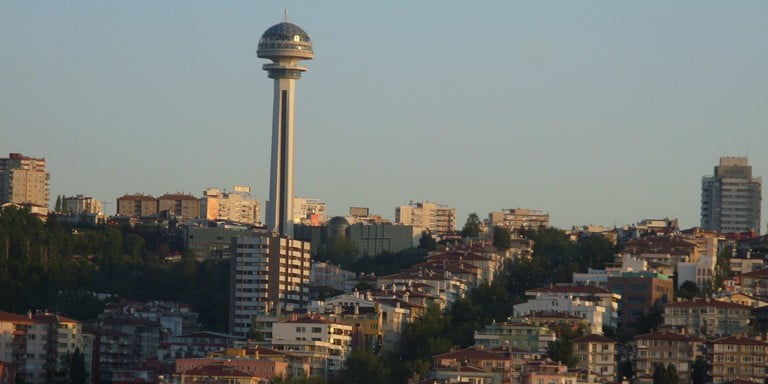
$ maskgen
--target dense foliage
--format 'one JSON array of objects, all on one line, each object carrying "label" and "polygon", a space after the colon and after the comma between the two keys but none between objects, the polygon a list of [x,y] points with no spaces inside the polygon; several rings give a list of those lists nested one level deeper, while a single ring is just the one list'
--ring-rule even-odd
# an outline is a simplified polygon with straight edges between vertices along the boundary
[{"label": "dense foliage", "polygon": [[[0,310],[21,313],[36,309],[47,309],[81,320],[93,318],[102,311],[104,305],[93,293],[104,293],[135,300],[168,300],[189,303],[200,315],[200,319],[208,329],[226,330],[229,262],[196,262],[185,254],[182,249],[165,230],[153,227],[83,229],[58,226],[52,219],[46,224],[26,211],[8,207],[0,212]],[[163,258],[173,252],[180,252],[184,255],[181,262],[169,264],[163,263]]]}]

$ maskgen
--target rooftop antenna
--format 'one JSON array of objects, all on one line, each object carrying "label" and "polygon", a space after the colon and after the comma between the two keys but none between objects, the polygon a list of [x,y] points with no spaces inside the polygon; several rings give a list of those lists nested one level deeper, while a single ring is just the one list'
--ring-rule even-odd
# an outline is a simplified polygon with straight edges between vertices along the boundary
[{"label": "rooftop antenna", "polygon": [[284,22],[288,23],[288,9],[287,11],[288,5],[288,1],[286,0],[285,4],[284,13]]}]

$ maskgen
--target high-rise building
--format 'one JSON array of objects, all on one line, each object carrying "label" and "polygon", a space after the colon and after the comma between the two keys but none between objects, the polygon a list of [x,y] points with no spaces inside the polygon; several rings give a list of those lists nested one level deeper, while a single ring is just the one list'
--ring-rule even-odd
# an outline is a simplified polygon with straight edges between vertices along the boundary
[{"label": "high-rise building", "polygon": [[422,228],[428,230],[434,234],[443,234],[454,231],[456,227],[456,210],[443,204],[437,204],[426,201],[416,203],[412,202],[407,205],[396,207],[395,218],[395,222],[399,224],[411,225],[417,228]]},{"label": "high-rise building", "polygon": [[295,82],[307,68],[297,64],[301,60],[308,60],[314,57],[312,43],[307,33],[297,25],[285,21],[271,27],[265,31],[258,43],[257,57],[269,59],[273,62],[262,66],[268,73],[268,77],[274,79],[273,116],[272,150],[269,201],[267,209],[267,224],[270,229],[282,235],[292,236],[293,230],[293,172],[294,150],[294,104]]},{"label": "high-rise building", "polygon": [[310,265],[311,254],[308,242],[290,239],[273,233],[269,234],[236,237],[232,242],[230,276],[230,332],[238,336],[247,336],[251,326],[251,319],[258,314],[273,312],[279,313],[305,309],[309,303]]},{"label": "high-rise building", "polygon": [[209,220],[214,220],[231,221],[239,223],[255,225],[260,223],[261,206],[259,201],[251,195],[251,188],[247,186],[239,186],[235,185],[232,192],[223,191],[217,188],[209,188],[204,191],[203,196],[200,200],[200,206],[201,212],[200,217]]},{"label": "high-rise building", "polygon": [[8,158],[0,158],[0,203],[12,203],[20,205],[29,205],[44,209],[35,210],[44,214],[47,213],[49,202],[49,182],[50,176],[46,169],[46,162],[44,158],[40,158],[26,157],[19,153],[10,153]]},{"label": "high-rise building", "polygon": [[748,163],[748,157],[721,157],[719,165],[714,167],[714,175],[702,177],[701,210],[701,226],[706,229],[722,232],[743,232],[754,230],[760,234],[761,206],[761,178],[752,176],[752,168]]}]

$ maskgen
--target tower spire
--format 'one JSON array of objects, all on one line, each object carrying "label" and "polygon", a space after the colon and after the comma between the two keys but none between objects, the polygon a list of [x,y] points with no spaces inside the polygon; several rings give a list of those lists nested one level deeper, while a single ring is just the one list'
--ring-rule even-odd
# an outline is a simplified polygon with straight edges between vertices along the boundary
[{"label": "tower spire", "polygon": [[288,22],[288,1],[286,0],[285,6],[284,9],[284,22]]}]

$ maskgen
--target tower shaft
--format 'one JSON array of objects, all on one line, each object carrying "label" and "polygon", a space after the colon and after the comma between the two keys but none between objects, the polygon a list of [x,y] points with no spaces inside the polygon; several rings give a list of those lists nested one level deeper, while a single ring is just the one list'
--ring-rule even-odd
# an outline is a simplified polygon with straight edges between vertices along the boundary
[{"label": "tower shaft", "polygon": [[270,229],[282,235],[293,236],[293,174],[294,152],[294,108],[295,78],[274,77],[273,123],[272,138],[272,147],[269,204],[267,212],[267,224]]}]

